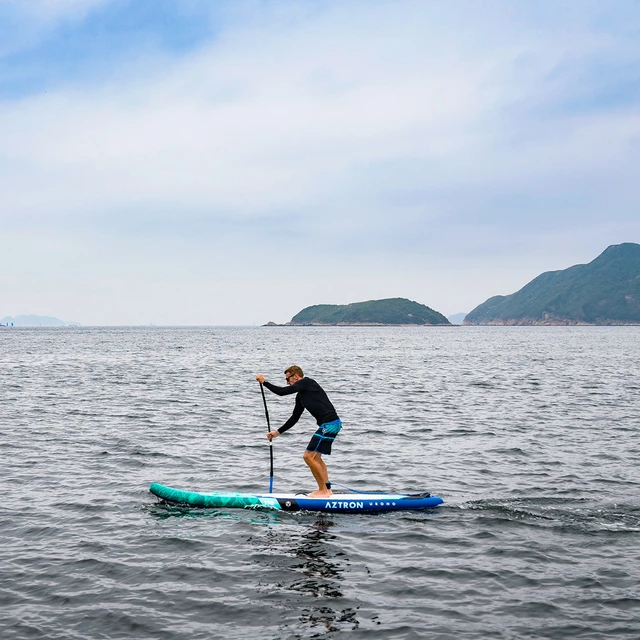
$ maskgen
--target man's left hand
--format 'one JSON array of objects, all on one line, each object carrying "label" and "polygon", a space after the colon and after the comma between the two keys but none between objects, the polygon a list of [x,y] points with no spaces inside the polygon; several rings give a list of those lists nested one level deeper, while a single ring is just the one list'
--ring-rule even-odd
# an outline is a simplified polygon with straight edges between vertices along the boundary
[{"label": "man's left hand", "polygon": [[264,376],[262,374],[258,374],[257,376],[256,374],[256,380],[260,382],[262,384],[264,384],[265,380]]}]

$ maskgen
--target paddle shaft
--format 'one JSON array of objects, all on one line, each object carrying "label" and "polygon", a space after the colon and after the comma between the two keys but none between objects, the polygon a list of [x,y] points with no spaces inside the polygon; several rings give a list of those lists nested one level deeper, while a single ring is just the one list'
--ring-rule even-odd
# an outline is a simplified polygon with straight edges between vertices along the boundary
[{"label": "paddle shaft", "polygon": [[[274,470],[273,447],[272,441],[273,440],[269,439],[270,455],[270,479],[269,492],[272,493],[273,491],[273,468]],[[264,406],[268,432],[271,432],[269,414],[263,384],[259,382],[261,391]]]}]

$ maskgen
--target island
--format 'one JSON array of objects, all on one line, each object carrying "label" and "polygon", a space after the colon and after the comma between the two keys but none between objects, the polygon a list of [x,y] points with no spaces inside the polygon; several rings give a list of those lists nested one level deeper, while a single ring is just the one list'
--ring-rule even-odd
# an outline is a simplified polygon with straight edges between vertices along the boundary
[{"label": "island", "polygon": [[471,311],[463,321],[466,325],[640,325],[640,244],[625,243],[610,246],[590,263],[575,265],[564,270],[543,273],[515,293],[505,296],[492,297]]},{"label": "island", "polygon": [[[343,305],[321,304],[308,307],[300,311],[284,326],[376,326],[399,325],[418,325],[422,326],[445,325],[452,326],[448,319],[440,313],[422,304],[403,298],[389,298],[391,299],[371,300]],[[266,326],[275,326],[274,322]]]}]

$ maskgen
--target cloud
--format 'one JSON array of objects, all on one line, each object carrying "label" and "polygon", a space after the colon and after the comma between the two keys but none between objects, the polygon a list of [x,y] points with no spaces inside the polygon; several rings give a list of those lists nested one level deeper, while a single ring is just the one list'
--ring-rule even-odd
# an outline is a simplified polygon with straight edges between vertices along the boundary
[{"label": "cloud", "polygon": [[[19,93],[0,100],[0,223],[25,245],[25,230],[59,236],[61,246],[77,233],[100,261],[78,253],[78,261],[103,274],[112,247],[119,247],[122,265],[137,266],[136,254],[149,272],[174,255],[175,275],[218,274],[235,254],[263,259],[291,248],[341,261],[342,267],[326,267],[326,291],[344,299],[353,290],[394,294],[392,282],[406,283],[408,298],[446,257],[461,267],[455,277],[464,291],[445,312],[464,310],[464,296],[485,294],[463,283],[465,263],[481,257],[493,282],[500,261],[520,260],[506,286],[541,267],[532,259],[575,234],[576,225],[588,225],[582,250],[638,232],[636,176],[640,135],[637,96],[638,40],[628,18],[640,12],[632,3],[613,8],[590,2],[534,7],[509,3],[422,2],[218,3],[192,3],[173,34],[154,23],[141,26],[143,38],[110,36],[114,24],[127,24],[128,2],[70,2],[32,4],[33,31],[14,47],[42,62],[47,81],[27,81]],[[81,70],[42,55],[61,30],[124,42],[125,56],[106,48],[93,49]],[[354,283],[340,293],[332,281],[347,268]],[[179,34],[196,20],[202,25],[188,47]],[[396,265],[410,265],[416,274],[409,277]],[[238,275],[236,287],[252,275],[250,270]],[[445,301],[453,280],[437,294]],[[367,282],[370,273],[376,273],[377,286]]]},{"label": "cloud", "polygon": [[[399,73],[375,48],[366,53],[366,34],[360,34],[364,53],[354,60],[348,56],[355,39],[347,33],[334,35],[334,50],[327,60],[322,48],[322,32],[310,40],[304,32],[291,34],[285,51],[279,42],[283,35],[239,30],[222,42],[159,69],[149,78],[131,77],[106,86],[36,96],[4,107],[1,114],[5,124],[2,143],[13,161],[28,163],[28,180],[38,171],[41,196],[36,197],[27,185],[16,193],[15,207],[27,211],[39,208],[42,198],[66,211],[84,207],[98,199],[108,208],[142,200],[152,203],[168,199],[187,207],[206,206],[238,212],[300,206],[324,193],[328,182],[340,186],[346,173],[386,159],[422,151],[419,136],[433,156],[455,147],[456,141],[442,130],[468,112],[468,82],[456,82],[455,71],[418,72],[415,63]],[[259,37],[268,55],[249,46]],[[397,46],[396,35],[387,46]],[[290,61],[293,51],[298,61]]]}]

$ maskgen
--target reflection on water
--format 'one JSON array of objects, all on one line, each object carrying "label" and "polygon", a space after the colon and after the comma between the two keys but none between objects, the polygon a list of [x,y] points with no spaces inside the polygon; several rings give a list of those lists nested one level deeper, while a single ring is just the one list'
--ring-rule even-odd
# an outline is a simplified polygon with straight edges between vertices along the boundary
[{"label": "reflection on water", "polygon": [[[337,536],[330,531],[335,525],[334,520],[321,516],[311,523],[303,523],[283,536],[282,528],[272,528],[261,538],[252,537],[248,540],[262,553],[256,554],[256,563],[273,563],[275,557],[282,560],[285,554],[290,562],[281,561],[277,565],[285,572],[279,574],[278,579],[270,584],[263,583],[261,587],[270,592],[279,592],[286,597],[291,606],[299,610],[299,622],[306,627],[315,631],[314,636],[318,633],[318,628],[333,632],[347,628],[354,629],[359,626],[355,608],[339,606],[345,601],[343,597],[344,573],[350,561],[340,548]],[[298,594],[299,598],[291,599],[291,594]]]},{"label": "reflection on water", "polygon": [[174,518],[195,518],[200,519],[205,518],[220,519],[262,525],[271,525],[280,523],[281,512],[273,509],[232,509],[200,508],[167,503],[160,500],[146,507],[149,515],[158,520],[164,520]]},{"label": "reflection on water", "polygon": [[[315,634],[356,628],[360,625],[357,616],[357,607],[340,606],[347,603],[344,597],[344,574],[349,564],[349,558],[339,545],[338,537],[330,531],[337,525],[328,515],[315,516],[313,520],[305,515],[284,514],[276,511],[201,509],[158,502],[148,506],[148,513],[159,521],[174,518],[219,519],[235,521],[239,523],[267,526],[259,534],[247,536],[247,542],[254,552],[249,557],[249,561],[259,567],[258,575],[273,577],[269,580],[261,579],[258,586],[261,592],[269,595],[280,594],[285,602],[288,609],[294,609],[297,614],[296,630],[294,637],[298,637],[300,623]],[[283,632],[292,625],[284,625]]]}]

